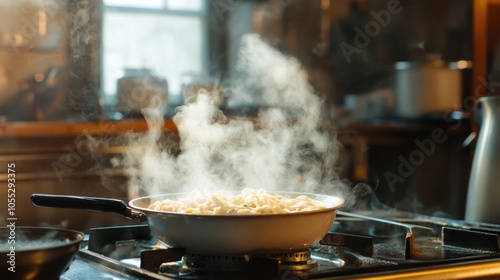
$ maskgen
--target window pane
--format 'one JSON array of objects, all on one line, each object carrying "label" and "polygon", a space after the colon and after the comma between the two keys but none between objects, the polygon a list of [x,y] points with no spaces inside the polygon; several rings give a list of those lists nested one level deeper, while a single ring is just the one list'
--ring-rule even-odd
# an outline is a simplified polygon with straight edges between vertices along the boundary
[{"label": "window pane", "polygon": [[108,6],[123,7],[145,8],[158,9],[163,9],[165,6],[165,0],[144,0],[146,1],[140,0],[104,0],[104,5]]},{"label": "window pane", "polygon": [[202,20],[198,17],[178,16],[168,15],[136,14],[108,12],[104,18],[103,45],[104,52],[103,73],[104,90],[106,94],[116,94],[116,80],[125,68],[149,68],[166,78],[169,84],[169,94],[179,94],[181,86],[181,77],[189,72],[201,72],[203,67],[202,28]]},{"label": "window pane", "polygon": [[203,0],[167,0],[167,6],[169,9],[178,10],[201,11],[203,10]]}]

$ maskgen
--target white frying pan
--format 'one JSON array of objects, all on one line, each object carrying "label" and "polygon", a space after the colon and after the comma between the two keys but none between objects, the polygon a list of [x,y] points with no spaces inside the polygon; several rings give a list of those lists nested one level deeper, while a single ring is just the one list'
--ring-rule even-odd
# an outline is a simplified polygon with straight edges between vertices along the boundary
[{"label": "white frying pan", "polygon": [[344,199],[332,196],[294,192],[274,192],[280,195],[291,198],[304,195],[324,203],[327,208],[319,210],[281,214],[242,214],[238,215],[182,214],[148,209],[149,204],[167,199],[176,200],[185,197],[188,193],[182,193],[159,195],[137,198],[127,204],[122,200],[89,197],[34,194],[30,198],[36,206],[49,207],[96,210],[117,213],[133,219],[147,221],[152,232],[163,242],[169,246],[179,248],[183,248],[192,253],[219,255],[264,254],[268,253],[289,251],[307,248],[320,239],[327,233],[335,218],[337,210],[344,205]]}]

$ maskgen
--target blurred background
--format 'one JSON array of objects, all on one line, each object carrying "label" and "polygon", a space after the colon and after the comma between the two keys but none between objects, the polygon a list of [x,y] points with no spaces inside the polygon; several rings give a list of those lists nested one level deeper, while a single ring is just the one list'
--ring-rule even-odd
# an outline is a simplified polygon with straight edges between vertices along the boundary
[{"label": "blurred background", "polygon": [[[481,96],[495,94],[495,64],[499,24],[495,19],[500,12],[500,1],[494,0],[236,0],[24,0],[16,1],[0,0],[0,156],[1,163],[16,162],[19,214],[24,223],[69,223],[70,227],[84,229],[95,225],[125,222],[108,215],[82,212],[78,219],[68,221],[55,209],[34,209],[29,202],[29,194],[36,192],[105,196],[128,199],[127,177],[115,166],[124,150],[138,148],[124,145],[119,138],[128,131],[140,133],[147,129],[141,111],[153,104],[165,117],[165,137],[175,141],[176,129],[171,120],[176,108],[203,89],[210,90],[221,109],[229,116],[254,117],[262,103],[258,97],[236,100],[229,89],[241,74],[236,64],[242,36],[256,32],[262,39],[285,55],[296,58],[303,67],[303,74],[318,95],[324,99],[324,121],[335,124],[338,138],[344,146],[338,163],[343,177],[355,184],[366,183],[373,191],[368,204],[379,203],[402,210],[429,215],[463,218],[474,144],[471,134],[478,129],[474,119],[474,102]],[[6,182],[7,174],[2,173],[0,179]]]}]

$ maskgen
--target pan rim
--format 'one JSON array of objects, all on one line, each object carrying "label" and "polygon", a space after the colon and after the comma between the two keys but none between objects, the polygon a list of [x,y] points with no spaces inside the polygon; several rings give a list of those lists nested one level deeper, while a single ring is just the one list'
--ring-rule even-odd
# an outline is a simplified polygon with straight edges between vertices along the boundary
[{"label": "pan rim", "polygon": [[[16,248],[16,252],[30,252],[40,250],[53,250],[58,249],[64,247],[69,247],[80,244],[84,239],[86,235],[82,232],[78,231],[69,229],[63,229],[54,227],[36,226],[16,226],[15,229],[28,230],[33,230],[47,233],[53,231],[57,231],[58,233],[62,233],[67,234],[71,236],[69,242],[55,245],[46,246],[24,249],[25,248],[20,249]],[[0,233],[4,230],[10,231],[10,228],[7,226],[0,226]],[[8,252],[0,250],[0,253]],[[61,240],[59,239],[53,239],[56,240]]]},{"label": "pan rim", "polygon": [[[273,193],[284,195],[282,194],[295,195],[305,195],[311,198],[318,197],[322,197],[329,200],[336,200],[333,206],[329,206],[322,209],[307,211],[284,213],[280,213],[272,214],[274,213],[251,214],[193,214],[173,212],[164,211],[151,209],[136,205],[138,201],[149,200],[151,204],[151,199],[156,199],[160,197],[176,196],[189,195],[189,192],[181,192],[151,195],[132,199],[128,204],[133,209],[143,212],[148,215],[163,215],[198,218],[213,218],[217,217],[224,218],[243,218],[270,217],[306,215],[336,211],[344,206],[346,202],[344,198],[336,196],[303,192],[285,191],[273,191]],[[240,193],[237,191],[227,191],[229,192]]]}]

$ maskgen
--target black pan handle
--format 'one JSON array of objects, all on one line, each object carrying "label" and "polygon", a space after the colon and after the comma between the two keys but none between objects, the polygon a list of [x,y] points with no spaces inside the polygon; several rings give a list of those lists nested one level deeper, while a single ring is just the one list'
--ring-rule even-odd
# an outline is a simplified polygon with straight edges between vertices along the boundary
[{"label": "black pan handle", "polygon": [[124,216],[128,218],[143,221],[147,219],[146,215],[142,212],[131,209],[124,201],[116,199],[81,196],[55,195],[41,194],[31,194],[31,200],[34,205],[40,207],[75,209],[94,210],[98,211],[116,213]]}]

